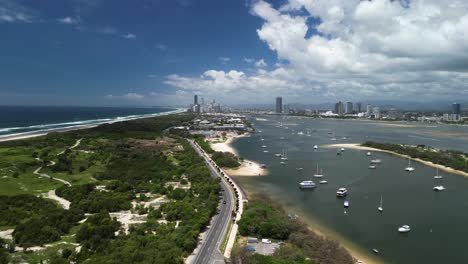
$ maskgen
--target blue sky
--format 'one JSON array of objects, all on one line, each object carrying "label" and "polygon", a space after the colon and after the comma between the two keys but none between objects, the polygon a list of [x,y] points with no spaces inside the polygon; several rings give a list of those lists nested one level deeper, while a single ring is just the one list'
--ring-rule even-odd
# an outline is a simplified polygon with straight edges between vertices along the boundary
[{"label": "blue sky", "polygon": [[[106,95],[121,95],[129,93],[143,94],[152,92],[172,94],[176,91],[164,83],[165,76],[176,73],[182,75],[197,75],[213,67],[219,69],[240,68],[247,69],[250,65],[243,58],[263,58],[267,61],[275,61],[275,56],[257,36],[255,29],[261,25],[261,19],[249,14],[249,6],[243,1],[221,0],[185,0],[93,1],[89,0],[47,1],[0,1],[0,6],[12,11],[27,14],[29,21],[0,22],[0,31],[3,36],[0,42],[0,67],[2,71],[0,82],[1,103],[31,103],[35,101],[41,104],[59,103],[98,104],[126,103],[104,100]],[[128,102],[133,105],[139,102]]]},{"label": "blue sky", "polygon": [[385,0],[364,1],[354,0],[287,0],[277,1],[247,0],[43,0],[0,0],[0,104],[71,105],[128,105],[137,106],[185,104],[190,102],[193,94],[197,93],[208,99],[215,98],[224,103],[271,103],[275,96],[284,96],[286,102],[315,103],[339,100],[409,100],[429,101],[438,99],[451,100],[468,97],[467,75],[468,45],[468,4],[453,0],[441,2],[434,0],[393,1]]}]

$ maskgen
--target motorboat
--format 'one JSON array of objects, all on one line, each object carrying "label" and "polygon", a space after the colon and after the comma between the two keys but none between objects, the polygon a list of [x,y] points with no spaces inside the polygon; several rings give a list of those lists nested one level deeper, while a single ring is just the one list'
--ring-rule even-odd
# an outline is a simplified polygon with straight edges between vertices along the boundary
[{"label": "motorboat", "polygon": [[383,196],[381,196],[380,204],[378,208],[377,208],[379,212],[383,212]]},{"label": "motorboat", "polygon": [[265,153],[266,153],[270,152],[267,150],[262,151]]},{"label": "motorboat", "polygon": [[267,146],[266,145],[262,145],[262,148],[266,148]]},{"label": "motorboat", "polygon": [[347,196],[347,192],[348,192],[346,188],[339,188],[337,192],[336,191],[336,196],[339,197],[343,197]]},{"label": "motorboat", "polygon": [[374,249],[371,250],[376,254],[379,254],[379,250],[374,248]]},{"label": "motorboat", "polygon": [[374,159],[369,162],[372,164],[380,164],[381,162],[381,160],[379,159]]},{"label": "motorboat", "polygon": [[340,151],[343,152],[345,151],[345,148],[341,148]]},{"label": "motorboat", "polygon": [[371,165],[367,168],[371,169],[375,169],[378,168],[374,165]]},{"label": "motorboat", "polygon": [[435,174],[434,179],[442,179],[443,178],[440,174],[439,176],[439,171],[437,167],[436,169],[436,176]]},{"label": "motorboat", "polygon": [[261,141],[264,141],[264,138],[261,138]]},{"label": "motorboat", "polygon": [[282,157],[282,154],[277,153],[276,155],[275,153],[275,157]]},{"label": "motorboat", "polygon": [[366,154],[367,156],[371,156],[373,154],[371,152],[367,152]]},{"label": "motorboat", "polygon": [[326,184],[329,182],[325,180],[322,180],[318,182],[321,184]]},{"label": "motorboat", "polygon": [[408,159],[408,165],[405,169],[405,171],[410,172],[414,171],[415,169],[415,168],[411,166],[411,161],[412,160]]},{"label": "motorboat", "polygon": [[302,171],[304,169],[301,167],[295,169],[298,171]]},{"label": "motorboat", "polygon": [[437,186],[436,186],[432,189],[435,191],[444,191],[445,189],[445,187],[441,185]]},{"label": "motorboat", "polygon": [[299,183],[299,188],[302,189],[311,189],[316,188],[316,184],[313,181],[309,180],[305,180],[307,181],[303,181]]},{"label": "motorboat", "polygon": [[300,135],[304,135],[305,134],[301,131],[296,134]]},{"label": "motorboat", "polygon": [[315,151],[316,150],[318,149],[318,145],[314,145],[313,147]]},{"label": "motorboat", "polygon": [[409,225],[404,225],[398,228],[398,232],[403,233],[407,233],[411,231],[409,230],[411,230]]},{"label": "motorboat", "polygon": [[324,176],[320,170],[319,167],[318,162],[317,164],[317,168],[316,172],[313,176],[317,178],[320,178]]},{"label": "motorboat", "polygon": [[287,163],[283,161],[280,162],[281,165],[285,165]]},{"label": "motorboat", "polygon": [[349,201],[345,200],[344,203],[344,208],[349,208],[350,204]]}]

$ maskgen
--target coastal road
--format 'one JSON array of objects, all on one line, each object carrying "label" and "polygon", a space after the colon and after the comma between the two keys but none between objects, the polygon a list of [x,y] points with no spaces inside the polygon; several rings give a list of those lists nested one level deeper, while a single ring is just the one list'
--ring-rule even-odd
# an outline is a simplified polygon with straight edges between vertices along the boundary
[{"label": "coastal road", "polygon": [[[212,218],[211,226],[206,233],[204,238],[203,238],[201,246],[193,262],[195,264],[217,264],[224,263],[224,259],[223,255],[219,250],[219,248],[227,231],[230,221],[232,221],[231,213],[234,209],[235,199],[233,191],[223,179],[220,183],[222,191],[222,199],[219,206],[219,213]],[[199,155],[203,157],[213,177],[218,177],[223,178],[216,166],[209,156],[200,148],[193,141],[189,140],[190,143]]]}]

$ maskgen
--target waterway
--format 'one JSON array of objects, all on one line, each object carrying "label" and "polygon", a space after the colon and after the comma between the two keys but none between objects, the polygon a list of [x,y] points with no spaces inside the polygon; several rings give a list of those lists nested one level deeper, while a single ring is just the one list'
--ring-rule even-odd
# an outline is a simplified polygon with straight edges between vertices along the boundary
[{"label": "waterway", "polygon": [[[365,254],[382,263],[468,263],[468,251],[464,250],[468,240],[468,178],[442,172],[443,178],[437,182],[432,178],[436,173],[435,169],[416,162],[412,164],[416,170],[410,173],[403,171],[409,161],[399,157],[383,153],[374,153],[369,157],[361,150],[345,150],[341,155],[337,155],[337,149],[324,148],[323,145],[342,143],[361,143],[367,140],[382,142],[429,145],[440,149],[456,149],[468,152],[468,126],[438,125],[415,123],[398,123],[346,120],[317,119],[296,117],[262,116],[261,121],[252,118],[254,127],[262,132],[235,141],[233,145],[242,157],[268,165],[269,175],[257,177],[234,177],[249,192],[264,192],[279,202],[290,212],[296,213],[314,228],[340,241],[346,246],[361,254]],[[319,179],[312,177],[318,163],[329,184],[319,185],[314,191],[301,191],[298,187],[299,181],[311,179],[318,183]],[[343,207],[343,200],[334,196],[338,187],[346,187],[349,191],[348,199],[351,205],[346,211]],[[273,155],[284,151],[287,152],[288,159],[285,165],[281,165],[279,159]],[[368,168],[370,159],[380,158],[383,162],[374,170]],[[398,227],[406,224],[411,226],[411,232],[406,234],[397,233]],[[433,192],[433,186],[443,184],[447,189],[443,192]],[[377,211],[382,195],[384,212]],[[380,255],[372,255],[374,247],[380,251]],[[313,145],[320,145],[318,150],[313,149]],[[300,166],[303,170],[297,171]]]}]

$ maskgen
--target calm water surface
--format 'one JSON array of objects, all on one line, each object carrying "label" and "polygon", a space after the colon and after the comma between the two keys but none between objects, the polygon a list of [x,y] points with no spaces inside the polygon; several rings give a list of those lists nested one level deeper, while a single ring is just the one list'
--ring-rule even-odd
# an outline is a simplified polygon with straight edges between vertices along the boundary
[{"label": "calm water surface", "polygon": [[[263,132],[237,140],[233,145],[243,157],[267,164],[270,174],[264,177],[235,177],[243,187],[254,192],[265,192],[280,202],[290,211],[296,212],[307,221],[315,223],[334,234],[345,241],[352,241],[353,247],[370,255],[373,248],[377,248],[380,252],[377,258],[386,263],[468,263],[468,251],[464,249],[468,243],[468,178],[442,172],[444,178],[440,181],[448,190],[437,194],[432,188],[438,183],[432,178],[436,173],[435,169],[413,161],[414,172],[408,173],[404,171],[408,161],[402,158],[382,153],[373,153],[372,158],[382,159],[382,164],[375,170],[368,169],[370,159],[364,151],[347,149],[340,157],[336,153],[336,149],[321,148],[314,152],[313,146],[340,143],[361,143],[367,140],[412,144],[424,144],[443,149],[458,149],[468,152],[468,127],[444,125],[431,125],[398,123],[402,126],[390,126],[391,123],[361,121],[325,120],[291,117],[284,119],[280,117],[268,116],[265,121],[252,120],[256,129]],[[318,183],[313,177],[317,162],[323,170],[324,177],[329,183],[311,191],[300,191],[297,186],[301,180],[311,179]],[[335,193],[338,187],[346,187],[349,191],[350,208],[345,212],[342,199],[336,198]],[[286,165],[280,165],[280,160],[273,155],[283,150],[287,150],[288,160]],[[407,234],[399,234],[396,228],[405,224],[411,225],[411,232]],[[383,214],[376,211],[383,195]],[[338,141],[332,141],[329,132],[334,133]],[[264,153],[261,145],[267,145],[268,153]],[[297,166],[305,169],[300,172],[296,171]],[[297,135],[300,130],[305,135]],[[281,121],[284,126],[278,127]]]}]

